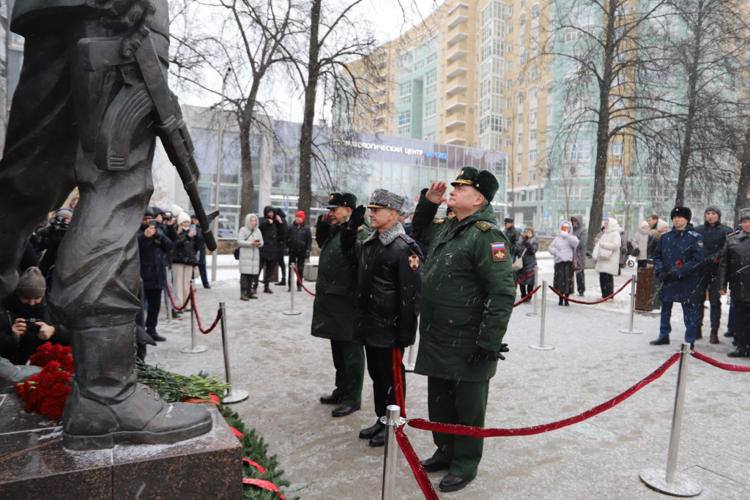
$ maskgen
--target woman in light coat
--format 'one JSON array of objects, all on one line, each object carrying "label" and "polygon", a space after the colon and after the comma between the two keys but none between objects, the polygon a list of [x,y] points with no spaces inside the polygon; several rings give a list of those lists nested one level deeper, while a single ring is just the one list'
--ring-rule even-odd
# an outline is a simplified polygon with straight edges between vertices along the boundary
[{"label": "woman in light coat", "polygon": [[241,300],[257,299],[257,295],[258,279],[260,271],[260,253],[259,248],[263,246],[263,237],[258,225],[259,222],[256,214],[247,214],[245,220],[245,225],[240,229],[237,240],[240,254],[239,263],[239,267],[241,275],[240,283],[241,287]]},{"label": "woman in light coat", "polygon": [[605,228],[604,233],[598,243],[598,259],[595,270],[600,273],[600,283],[602,298],[609,297],[614,291],[613,277],[618,273],[619,268],[621,241],[620,227],[616,219],[610,217],[604,221]]},{"label": "woman in light coat", "polygon": [[639,268],[645,267],[648,260],[648,247],[649,231],[650,227],[646,221],[641,221],[638,231],[631,241],[632,249],[632,255],[637,258]]},{"label": "woman in light coat", "polygon": [[572,226],[570,222],[566,221],[560,225],[560,234],[554,239],[549,248],[549,252],[554,258],[554,269],[553,286],[559,292],[566,297],[559,297],[559,306],[569,306],[568,296],[574,291],[573,272],[573,264],[574,252],[577,252],[579,241],[572,233]]}]

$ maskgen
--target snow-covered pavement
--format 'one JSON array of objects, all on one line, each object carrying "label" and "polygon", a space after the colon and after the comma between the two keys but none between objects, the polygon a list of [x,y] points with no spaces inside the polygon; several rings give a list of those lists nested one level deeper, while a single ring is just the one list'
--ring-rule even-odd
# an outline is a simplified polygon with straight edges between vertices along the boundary
[{"label": "snow-covered pavement", "polygon": [[[273,287],[274,295],[260,294],[259,300],[239,301],[239,275],[232,255],[220,257],[218,280],[210,290],[197,289],[198,308],[205,324],[211,323],[220,300],[227,304],[234,386],[250,391],[250,399],[233,406],[250,426],[256,427],[269,445],[269,453],[277,454],[285,475],[303,500],[380,499],[383,448],[374,449],[356,437],[359,430],[374,423],[371,386],[366,375],[362,410],[344,418],[331,418],[329,406],[318,404],[318,397],[333,390],[333,373],[329,342],[309,336],[313,298],[304,293],[295,295],[296,317],[281,314],[289,309],[289,295],[284,287]],[[551,351],[531,350],[528,346],[539,342],[540,318],[525,315],[534,308],[528,303],[515,308],[505,340],[511,349],[491,384],[486,427],[514,428],[548,423],[578,414],[616,396],[650,374],[677,351],[684,332],[679,307],[674,310],[672,345],[655,347],[648,344],[658,333],[658,316],[636,314],[635,329],[646,332],[642,335],[620,334],[619,329],[628,327],[629,286],[612,301],[594,306],[557,307],[557,296],[547,293],[546,343],[556,348]],[[640,470],[665,467],[677,371],[676,364],[665,375],[615,408],[575,426],[534,436],[487,439],[478,477],[461,493],[438,493],[442,499],[653,499],[665,497],[647,488],[637,477]],[[703,499],[750,499],[748,439],[750,435],[750,373],[725,372],[692,358],[689,363],[686,404],[678,466],[703,486]],[[201,371],[224,375],[220,330],[198,339],[210,349],[202,354],[182,354],[179,350],[190,343],[190,319],[168,321],[162,316],[159,330],[169,340],[149,349],[148,361],[179,373],[192,374]],[[408,373],[406,399],[409,418],[427,418],[426,377]],[[414,500],[423,498],[404,457],[399,456],[396,498]],[[731,360],[725,356],[732,346],[723,336],[721,345],[710,345],[707,340],[697,341],[696,350],[721,361],[750,366],[750,359]],[[405,431],[420,457],[430,457],[433,447],[430,433],[406,426]],[[600,297],[597,272],[588,271],[586,300],[593,301]],[[540,278],[552,282],[552,260],[540,258]],[[435,487],[444,473],[429,474]],[[616,290],[630,276],[615,277]]]}]

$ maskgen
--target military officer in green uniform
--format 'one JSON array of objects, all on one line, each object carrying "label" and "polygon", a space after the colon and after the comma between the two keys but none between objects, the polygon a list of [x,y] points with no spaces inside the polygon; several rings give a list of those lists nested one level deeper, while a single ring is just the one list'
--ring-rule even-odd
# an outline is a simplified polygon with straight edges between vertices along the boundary
[{"label": "military officer in green uniform", "polygon": [[[430,421],[484,427],[490,379],[495,375],[498,359],[504,359],[500,351],[508,350],[501,344],[512,312],[515,292],[508,239],[496,225],[496,220],[490,203],[499,188],[498,180],[489,172],[465,166],[452,184],[455,188],[447,200],[443,197],[447,189],[445,182],[434,183],[422,192],[413,221],[415,236],[430,246],[430,257],[425,263],[422,291],[419,350],[414,372],[428,376],[428,408]],[[449,470],[438,486],[442,492],[462,490],[476,475],[483,448],[483,439],[433,432],[433,439],[437,449],[432,456],[421,463],[428,472]],[[443,201],[456,216],[451,219],[434,220],[438,208]]]},{"label": "military officer in green uniform", "polygon": [[[320,397],[320,403],[339,405],[332,410],[332,417],[340,417],[348,415],[360,409],[365,365],[364,345],[352,343],[354,315],[357,301],[357,266],[348,259],[341,251],[341,224],[349,220],[353,208],[357,206],[357,197],[350,193],[330,193],[329,198],[329,212],[319,217],[316,227],[316,241],[321,250],[313,311],[312,328],[312,336],[330,339],[335,372],[335,390],[329,395]],[[363,240],[367,238],[370,226],[365,222],[358,232],[358,239]]]}]

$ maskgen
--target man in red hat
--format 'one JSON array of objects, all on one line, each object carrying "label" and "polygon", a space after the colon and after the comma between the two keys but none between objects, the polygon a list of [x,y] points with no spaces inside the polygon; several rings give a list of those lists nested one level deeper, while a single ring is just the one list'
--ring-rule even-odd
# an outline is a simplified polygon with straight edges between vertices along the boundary
[{"label": "man in red hat", "polygon": [[[292,276],[294,272],[291,267],[293,263],[296,265],[301,280],[303,275],[305,260],[310,256],[312,240],[311,228],[305,222],[306,217],[304,211],[298,211],[295,215],[294,222],[289,228],[285,237],[285,246],[288,250],[289,258],[289,270],[288,291],[291,291],[292,280]],[[301,291],[301,281],[297,281],[297,291]]]}]

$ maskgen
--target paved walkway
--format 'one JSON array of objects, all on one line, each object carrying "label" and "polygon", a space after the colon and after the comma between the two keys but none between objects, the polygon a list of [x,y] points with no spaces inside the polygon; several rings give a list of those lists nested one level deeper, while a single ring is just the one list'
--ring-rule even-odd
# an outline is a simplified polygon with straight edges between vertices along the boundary
[{"label": "paved walkway", "polygon": [[[309,336],[313,297],[296,293],[296,309],[303,314],[288,317],[289,296],[283,287],[273,287],[275,293],[250,302],[239,302],[238,278],[226,267],[212,290],[197,289],[198,308],[206,324],[211,324],[219,301],[226,301],[234,385],[250,392],[250,399],[233,406],[250,426],[256,427],[279,459],[286,477],[303,500],[380,499],[383,449],[373,449],[356,437],[359,430],[374,423],[371,388],[366,377],[362,410],[342,419],[330,418],[331,407],[318,404],[318,397],[332,391],[333,371],[328,342]],[[635,328],[647,332],[642,335],[621,334],[618,330],[628,326],[629,287],[615,301],[595,306],[558,307],[555,295],[548,293],[546,338],[553,351],[530,350],[528,346],[539,342],[540,318],[526,316],[533,308],[532,304],[516,307],[506,337],[511,349],[491,384],[486,426],[510,428],[542,424],[573,416],[616,396],[652,372],[677,351],[684,330],[679,309],[674,312],[672,345],[653,347],[647,343],[657,336],[658,316],[636,315]],[[439,496],[452,499],[645,499],[666,498],[643,485],[637,476],[640,470],[665,467],[677,371],[676,364],[661,378],[615,408],[575,426],[535,436],[487,439],[478,477],[463,491]],[[750,437],[750,374],[725,372],[692,358],[689,364],[686,404],[678,467],[703,485],[702,499],[750,499],[748,441]],[[210,349],[201,355],[179,353],[190,341],[190,319],[163,321],[159,329],[169,340],[150,350],[148,361],[179,373],[224,373],[219,330],[198,339]],[[409,416],[427,418],[426,378],[409,372],[407,376],[407,406]],[[399,456],[396,498],[413,500],[423,498],[404,458]],[[434,451],[430,433],[406,426],[406,432],[419,456],[426,457]],[[726,362],[730,344],[723,336],[720,346],[698,341],[696,350]],[[587,300],[598,299],[598,275],[589,270]],[[551,282],[551,273],[543,266],[541,277]],[[429,474],[436,487],[443,473]],[[626,280],[625,276],[614,279],[616,288]],[[750,359],[741,359],[734,364],[750,365]]]}]

